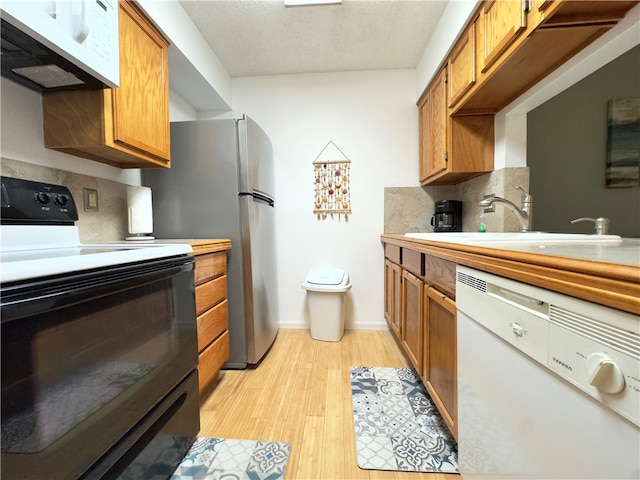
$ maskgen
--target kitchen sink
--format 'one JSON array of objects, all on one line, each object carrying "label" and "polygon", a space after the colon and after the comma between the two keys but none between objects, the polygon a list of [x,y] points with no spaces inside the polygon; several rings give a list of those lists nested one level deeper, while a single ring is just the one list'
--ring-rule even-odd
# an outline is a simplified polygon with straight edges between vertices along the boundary
[{"label": "kitchen sink", "polygon": [[622,237],[615,235],[599,235],[556,233],[540,232],[534,231],[532,232],[476,232],[406,233],[405,236],[409,238],[472,245],[503,244],[528,245],[578,244],[605,244],[614,245],[622,242]]}]

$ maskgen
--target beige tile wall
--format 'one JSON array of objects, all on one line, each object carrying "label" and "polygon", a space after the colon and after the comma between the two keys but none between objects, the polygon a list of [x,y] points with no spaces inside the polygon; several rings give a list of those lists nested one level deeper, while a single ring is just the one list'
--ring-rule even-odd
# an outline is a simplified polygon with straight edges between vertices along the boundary
[{"label": "beige tile wall", "polygon": [[[521,196],[513,187],[518,185],[529,189],[529,170],[525,167],[502,169],[470,180],[456,186],[428,187],[385,187],[384,192],[384,233],[433,232],[430,222],[436,200],[446,199],[463,201],[463,231],[477,231],[481,210],[477,205],[484,195],[490,193],[506,198],[519,205]],[[69,187],[78,207],[79,219],[76,224],[80,231],[81,241],[87,243],[116,241],[123,240],[127,233],[127,219],[126,184],[3,158],[0,164],[0,173],[4,176],[40,181]],[[496,213],[486,214],[484,222],[488,231],[518,231],[518,225],[515,217],[501,206],[496,206]],[[84,210],[84,188],[98,190],[99,212],[88,212]]]},{"label": "beige tile wall", "polygon": [[[83,243],[119,241],[124,239],[127,233],[127,219],[126,184],[60,170],[10,159],[1,158],[0,163],[0,173],[4,176],[31,180],[66,186],[70,189],[78,208],[79,219],[76,223],[80,232],[80,238]],[[96,190],[98,194],[98,212],[88,212],[84,210],[84,188]]]},{"label": "beige tile wall", "polygon": [[[522,195],[514,188],[517,184],[528,191],[529,185],[529,168],[505,168],[477,177],[455,186],[429,187],[386,187],[384,193],[384,233],[399,234],[410,232],[433,232],[433,227],[429,224],[434,211],[434,203],[438,200],[461,200],[463,204],[463,231],[477,231],[480,221],[481,210],[478,204],[485,194],[493,193],[520,205]],[[519,227],[516,219],[512,213],[498,205],[494,213],[485,214],[484,222],[488,231],[517,231]]]}]

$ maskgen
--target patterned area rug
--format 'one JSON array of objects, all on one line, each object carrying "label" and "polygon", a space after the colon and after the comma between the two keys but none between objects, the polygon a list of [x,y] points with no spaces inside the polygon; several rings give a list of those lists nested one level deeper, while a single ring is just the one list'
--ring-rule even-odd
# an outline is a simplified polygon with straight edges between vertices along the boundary
[{"label": "patterned area rug", "polygon": [[415,371],[407,368],[351,367],[351,382],[358,466],[363,469],[442,473],[458,473],[457,452],[457,445]]},{"label": "patterned area rug", "polygon": [[193,445],[171,477],[171,480],[276,480],[283,478],[291,448],[289,443],[198,437]]}]

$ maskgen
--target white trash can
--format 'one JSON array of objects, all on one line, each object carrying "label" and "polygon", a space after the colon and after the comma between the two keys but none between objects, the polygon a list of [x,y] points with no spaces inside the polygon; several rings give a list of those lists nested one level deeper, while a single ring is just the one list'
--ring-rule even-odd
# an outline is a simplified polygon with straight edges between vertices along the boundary
[{"label": "white trash can", "polygon": [[344,298],[346,293],[351,287],[349,275],[346,270],[331,268],[317,268],[310,271],[303,282],[302,287],[307,290],[310,318],[310,329],[311,337],[316,340],[336,342],[341,340],[344,332],[345,314]]}]

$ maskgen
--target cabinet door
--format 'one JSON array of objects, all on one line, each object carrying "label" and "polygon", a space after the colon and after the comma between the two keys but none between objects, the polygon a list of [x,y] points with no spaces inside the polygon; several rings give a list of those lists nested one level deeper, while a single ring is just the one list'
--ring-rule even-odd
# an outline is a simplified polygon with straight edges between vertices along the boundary
[{"label": "cabinet door", "polygon": [[448,121],[446,80],[447,76],[447,68],[445,67],[436,77],[432,85],[431,92],[431,146],[432,150],[431,161],[429,167],[429,175],[435,175],[447,169],[448,153],[447,149],[448,141]]},{"label": "cabinet door", "polygon": [[384,264],[384,280],[385,284],[384,286],[385,290],[384,305],[384,316],[387,321],[391,326],[391,321],[393,309],[393,292],[392,269],[392,263],[387,259],[385,259]]},{"label": "cabinet door", "polygon": [[422,359],[423,323],[423,281],[409,272],[403,270],[402,277],[402,314],[401,343],[405,352],[409,359],[420,375],[422,375],[423,364]]},{"label": "cabinet door", "polygon": [[456,311],[455,302],[433,287],[424,288],[425,318],[426,325],[424,341],[425,347],[423,358],[423,364],[425,385],[429,393],[439,410],[453,435],[457,438],[457,364]]},{"label": "cabinet door", "polygon": [[482,72],[485,72],[517,38],[520,32],[526,28],[525,0],[493,0],[485,2],[482,10],[481,19],[483,23],[484,41],[484,51]]},{"label": "cabinet door", "polygon": [[430,175],[431,169],[433,151],[431,145],[431,132],[433,127],[433,123],[431,117],[431,106],[430,91],[427,91],[419,103],[419,180],[421,184],[427,181]]},{"label": "cabinet door", "polygon": [[163,38],[159,35],[130,3],[121,1],[119,13],[120,43],[120,87],[112,90],[113,99],[114,121],[113,129],[114,142],[168,160],[170,155],[168,68],[168,46]]},{"label": "cabinet door", "polygon": [[401,286],[402,270],[400,266],[385,258],[385,317],[395,335],[399,340],[401,337]]},{"label": "cabinet door", "polygon": [[530,6],[529,10],[528,19],[529,25],[538,25],[542,23],[546,19],[548,15],[552,14],[553,12],[560,2],[556,0],[530,0]]},{"label": "cabinet door", "polygon": [[442,71],[438,73],[425,93],[419,104],[420,140],[420,184],[427,184],[429,179],[447,169],[448,122],[446,78],[447,72],[446,66]]},{"label": "cabinet door", "polygon": [[476,36],[475,27],[475,23],[472,23],[465,33],[457,43],[449,58],[448,65],[448,73],[449,107],[453,107],[457,102],[476,82],[476,71],[475,56],[476,52],[475,41]]}]

